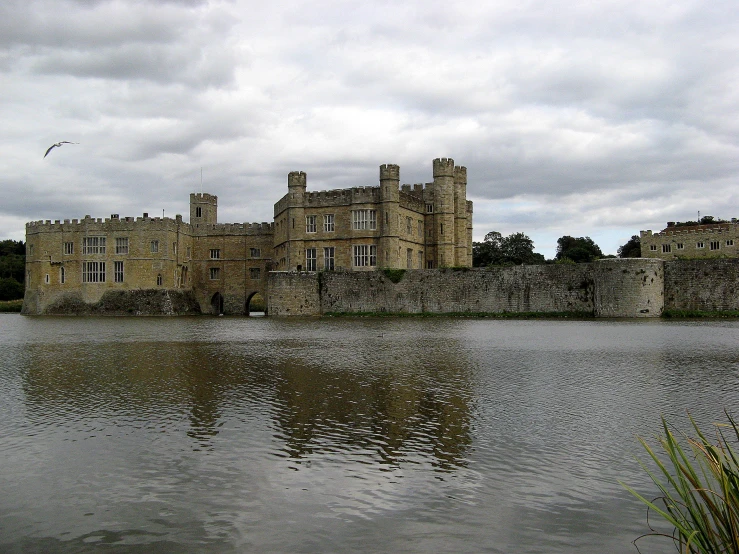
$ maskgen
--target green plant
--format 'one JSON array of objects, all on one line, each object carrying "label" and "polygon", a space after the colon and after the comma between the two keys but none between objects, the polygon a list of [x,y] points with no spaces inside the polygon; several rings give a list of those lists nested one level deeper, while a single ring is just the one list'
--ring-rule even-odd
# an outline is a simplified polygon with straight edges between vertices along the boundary
[{"label": "green plant", "polygon": [[405,273],[406,269],[396,269],[386,268],[382,270],[382,271],[387,278],[394,283],[399,283],[402,279]]},{"label": "green plant", "polygon": [[[682,436],[687,446],[683,447],[663,417],[662,422],[664,434],[657,439],[667,458],[665,462],[644,439],[638,438],[659,471],[653,472],[644,463],[640,463],[661,492],[661,496],[651,501],[624,484],[625,488],[647,505],[649,510],[657,513],[675,528],[672,536],[654,530],[646,535],[666,536],[673,540],[680,553],[722,554],[739,553],[739,455],[732,447],[729,441],[739,441],[739,428],[733,418],[726,412],[729,424],[716,424],[716,437],[714,443],[702,432],[691,417],[691,423],[695,432],[695,437]],[[730,436],[726,436],[722,428],[730,428]]]}]

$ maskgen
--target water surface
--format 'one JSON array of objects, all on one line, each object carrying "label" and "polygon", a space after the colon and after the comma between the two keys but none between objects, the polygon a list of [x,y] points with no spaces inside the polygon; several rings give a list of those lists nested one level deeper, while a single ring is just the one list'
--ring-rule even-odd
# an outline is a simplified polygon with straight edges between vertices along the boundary
[{"label": "water surface", "polygon": [[[623,480],[646,492],[654,490],[633,459],[641,454],[634,435],[655,436],[662,414],[684,427],[686,410],[702,423],[720,420],[724,408],[733,409],[739,398],[739,322],[595,321],[506,321],[438,318],[285,320],[264,318],[29,318],[11,314],[0,317],[0,550],[6,552],[360,552],[466,552],[585,553],[636,552],[631,541],[646,530],[645,511],[617,482]],[[667,544],[644,540],[642,552],[672,552]]]}]

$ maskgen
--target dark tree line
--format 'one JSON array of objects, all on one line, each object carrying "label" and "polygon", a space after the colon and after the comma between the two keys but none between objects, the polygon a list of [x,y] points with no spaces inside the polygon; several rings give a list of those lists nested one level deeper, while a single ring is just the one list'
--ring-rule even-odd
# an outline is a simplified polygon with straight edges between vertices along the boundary
[{"label": "dark tree line", "polygon": [[11,300],[23,298],[24,292],[25,256],[25,243],[21,241],[8,240],[4,240],[0,242],[0,300]]},{"label": "dark tree line", "polygon": [[534,243],[525,233],[514,233],[506,237],[494,230],[486,235],[483,242],[473,242],[473,267],[486,267],[492,265],[508,265],[539,264],[546,263],[543,255],[534,252]]}]

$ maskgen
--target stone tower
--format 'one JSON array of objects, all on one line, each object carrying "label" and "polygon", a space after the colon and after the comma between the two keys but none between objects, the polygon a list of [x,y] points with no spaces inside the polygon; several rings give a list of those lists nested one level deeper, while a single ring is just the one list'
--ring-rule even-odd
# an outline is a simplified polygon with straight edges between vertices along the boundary
[{"label": "stone tower", "polygon": [[379,242],[378,265],[386,267],[400,267],[400,260],[398,259],[399,243],[398,217],[399,213],[399,187],[400,183],[399,166],[394,164],[384,164],[379,167],[380,195],[381,202],[379,218],[379,226],[381,233]]},{"label": "stone tower", "polygon": [[217,196],[206,193],[190,193],[190,224],[196,227],[202,224],[217,224]]},{"label": "stone tower", "polygon": [[455,266],[455,191],[454,160],[450,158],[438,158],[433,161],[434,214],[432,219],[434,224],[432,238],[436,244],[436,255],[438,267]]},{"label": "stone tower", "polygon": [[305,197],[307,185],[307,174],[302,171],[293,171],[288,174],[288,208],[287,212],[288,218],[286,231],[288,248],[285,254],[287,259],[287,267],[292,270],[296,270],[305,268],[304,251],[305,229],[306,222],[305,217]]}]

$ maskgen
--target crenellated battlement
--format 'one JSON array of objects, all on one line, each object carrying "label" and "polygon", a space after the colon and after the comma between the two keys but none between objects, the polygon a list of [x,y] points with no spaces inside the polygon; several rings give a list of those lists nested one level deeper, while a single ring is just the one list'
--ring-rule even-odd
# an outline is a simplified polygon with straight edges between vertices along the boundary
[{"label": "crenellated battlement", "polygon": [[437,158],[433,160],[433,178],[442,177],[454,177],[454,160],[451,158]]},{"label": "crenellated battlement", "polygon": [[400,169],[398,165],[394,164],[382,164],[379,169],[379,175],[380,181],[387,180],[399,180],[400,176]]},{"label": "crenellated battlement", "polygon": [[182,216],[177,215],[175,219],[166,217],[162,218],[157,217],[151,218],[147,216],[141,217],[120,217],[113,213],[115,217],[105,218],[94,218],[88,215],[81,219],[47,220],[39,220],[26,223],[26,233],[57,232],[80,232],[87,231],[104,232],[163,230],[174,230],[190,224],[183,223]]},{"label": "crenellated battlement", "polygon": [[467,168],[464,166],[454,166],[454,178],[455,184],[467,184]]},{"label": "crenellated battlement", "polygon": [[274,231],[274,223],[264,222],[259,223],[231,223],[209,224],[202,225],[197,229],[199,235],[212,236],[239,235],[246,235],[250,236],[263,235],[271,235]]},{"label": "crenellated battlement", "polygon": [[303,171],[293,171],[288,174],[288,187],[291,188],[296,187],[305,188],[307,185],[307,174]]},{"label": "crenellated battlement", "polygon": [[420,213],[424,213],[425,209],[425,203],[422,197],[415,194],[415,191],[408,192],[402,189],[399,194],[399,207]]}]

